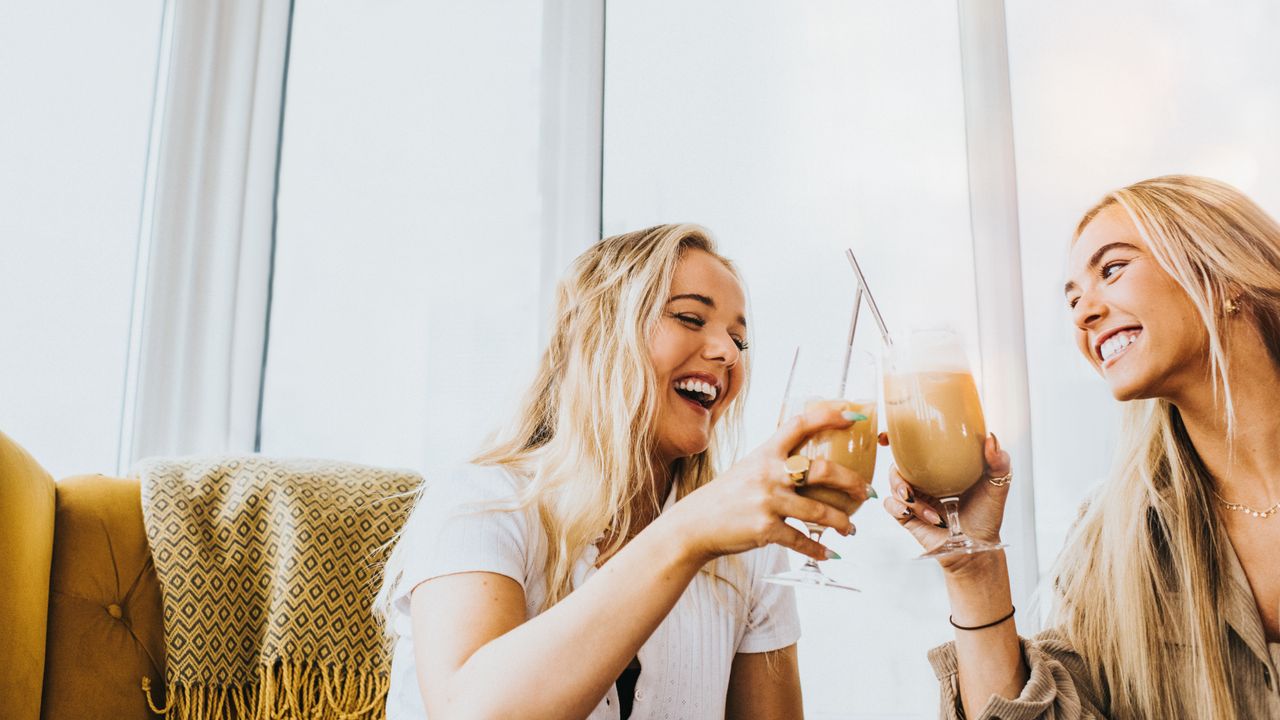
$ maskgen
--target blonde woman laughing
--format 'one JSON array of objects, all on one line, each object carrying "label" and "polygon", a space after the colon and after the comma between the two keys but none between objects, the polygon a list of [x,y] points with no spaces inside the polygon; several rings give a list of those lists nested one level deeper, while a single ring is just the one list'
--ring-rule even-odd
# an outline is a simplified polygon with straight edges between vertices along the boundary
[{"label": "blonde woman laughing", "polygon": [[[699,226],[669,225],[605,239],[579,256],[559,286],[556,329],[521,409],[506,432],[467,466],[428,483],[388,563],[380,602],[396,640],[388,708],[389,720],[475,718],[800,718],[802,714],[795,645],[799,633],[794,600],[789,590],[762,581],[785,564],[782,546],[822,560],[829,551],[783,521],[788,516],[851,532],[850,519],[828,505],[798,496],[783,461],[811,433],[851,424],[837,411],[816,412],[787,421],[769,441],[721,473],[712,458],[720,435],[737,425],[749,367],[745,294],[735,270]],[[806,479],[866,499],[866,481],[838,465],[816,462]]]}]

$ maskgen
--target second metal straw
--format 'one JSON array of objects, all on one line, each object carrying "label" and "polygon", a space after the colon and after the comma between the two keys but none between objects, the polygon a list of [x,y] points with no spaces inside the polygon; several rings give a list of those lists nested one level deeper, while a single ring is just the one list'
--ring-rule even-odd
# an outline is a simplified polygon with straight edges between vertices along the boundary
[{"label": "second metal straw", "polygon": [[883,341],[886,346],[892,346],[892,341],[885,323],[860,267],[851,248],[846,250],[846,255],[857,277],[860,290],[865,292],[868,305],[878,326]]},{"label": "second metal straw", "polygon": [[863,286],[859,282],[855,295],[852,315],[839,383],[839,390],[836,397],[844,400],[848,374],[851,360],[863,292]]}]

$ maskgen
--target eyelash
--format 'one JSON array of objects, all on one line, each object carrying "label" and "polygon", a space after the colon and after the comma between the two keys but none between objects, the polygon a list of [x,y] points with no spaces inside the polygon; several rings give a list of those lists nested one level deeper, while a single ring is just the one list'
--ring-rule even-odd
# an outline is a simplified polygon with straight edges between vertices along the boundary
[{"label": "eyelash", "polygon": [[1109,270],[1114,267],[1127,265],[1127,261],[1113,261],[1104,265],[1100,268],[1099,275],[1104,280],[1110,279],[1111,275],[1107,274]]},{"label": "eyelash", "polygon": [[[674,318],[683,323],[694,326],[700,329],[705,326],[706,321],[695,315],[684,313],[670,313],[670,317]],[[740,352],[746,351],[749,347],[748,342],[740,338],[731,336],[735,345]]]},{"label": "eyelash", "polygon": [[[1103,265],[1099,270],[1098,275],[1104,281],[1109,280],[1114,276],[1107,273],[1113,268],[1126,266],[1129,261],[1113,261]],[[1070,310],[1074,308],[1078,302],[1078,297],[1069,301],[1068,305]]]}]

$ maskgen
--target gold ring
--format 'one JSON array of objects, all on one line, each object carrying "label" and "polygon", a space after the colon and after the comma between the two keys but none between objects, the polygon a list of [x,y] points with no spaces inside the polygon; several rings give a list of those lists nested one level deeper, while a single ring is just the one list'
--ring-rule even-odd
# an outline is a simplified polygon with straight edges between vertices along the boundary
[{"label": "gold ring", "polygon": [[1005,487],[1011,482],[1012,476],[1012,472],[1010,471],[1001,476],[992,478],[988,478],[988,482],[992,485],[998,487]]},{"label": "gold ring", "polygon": [[810,459],[802,455],[791,455],[784,462],[784,467],[790,479],[795,487],[803,487],[807,482],[807,476],[810,466]]}]

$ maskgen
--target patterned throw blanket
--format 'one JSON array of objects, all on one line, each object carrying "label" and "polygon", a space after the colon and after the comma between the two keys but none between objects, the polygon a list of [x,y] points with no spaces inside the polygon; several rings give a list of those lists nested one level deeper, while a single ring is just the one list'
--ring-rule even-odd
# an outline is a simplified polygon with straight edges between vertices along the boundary
[{"label": "patterned throw blanket", "polygon": [[[305,718],[370,719],[384,718],[389,669],[388,645],[371,609],[387,548],[405,520],[421,478],[413,473],[324,461],[278,461],[258,457],[151,459],[139,464],[144,521],[162,593],[166,653],[165,706],[151,708],[176,720]],[[156,695],[148,678],[142,682],[150,700]]]}]

